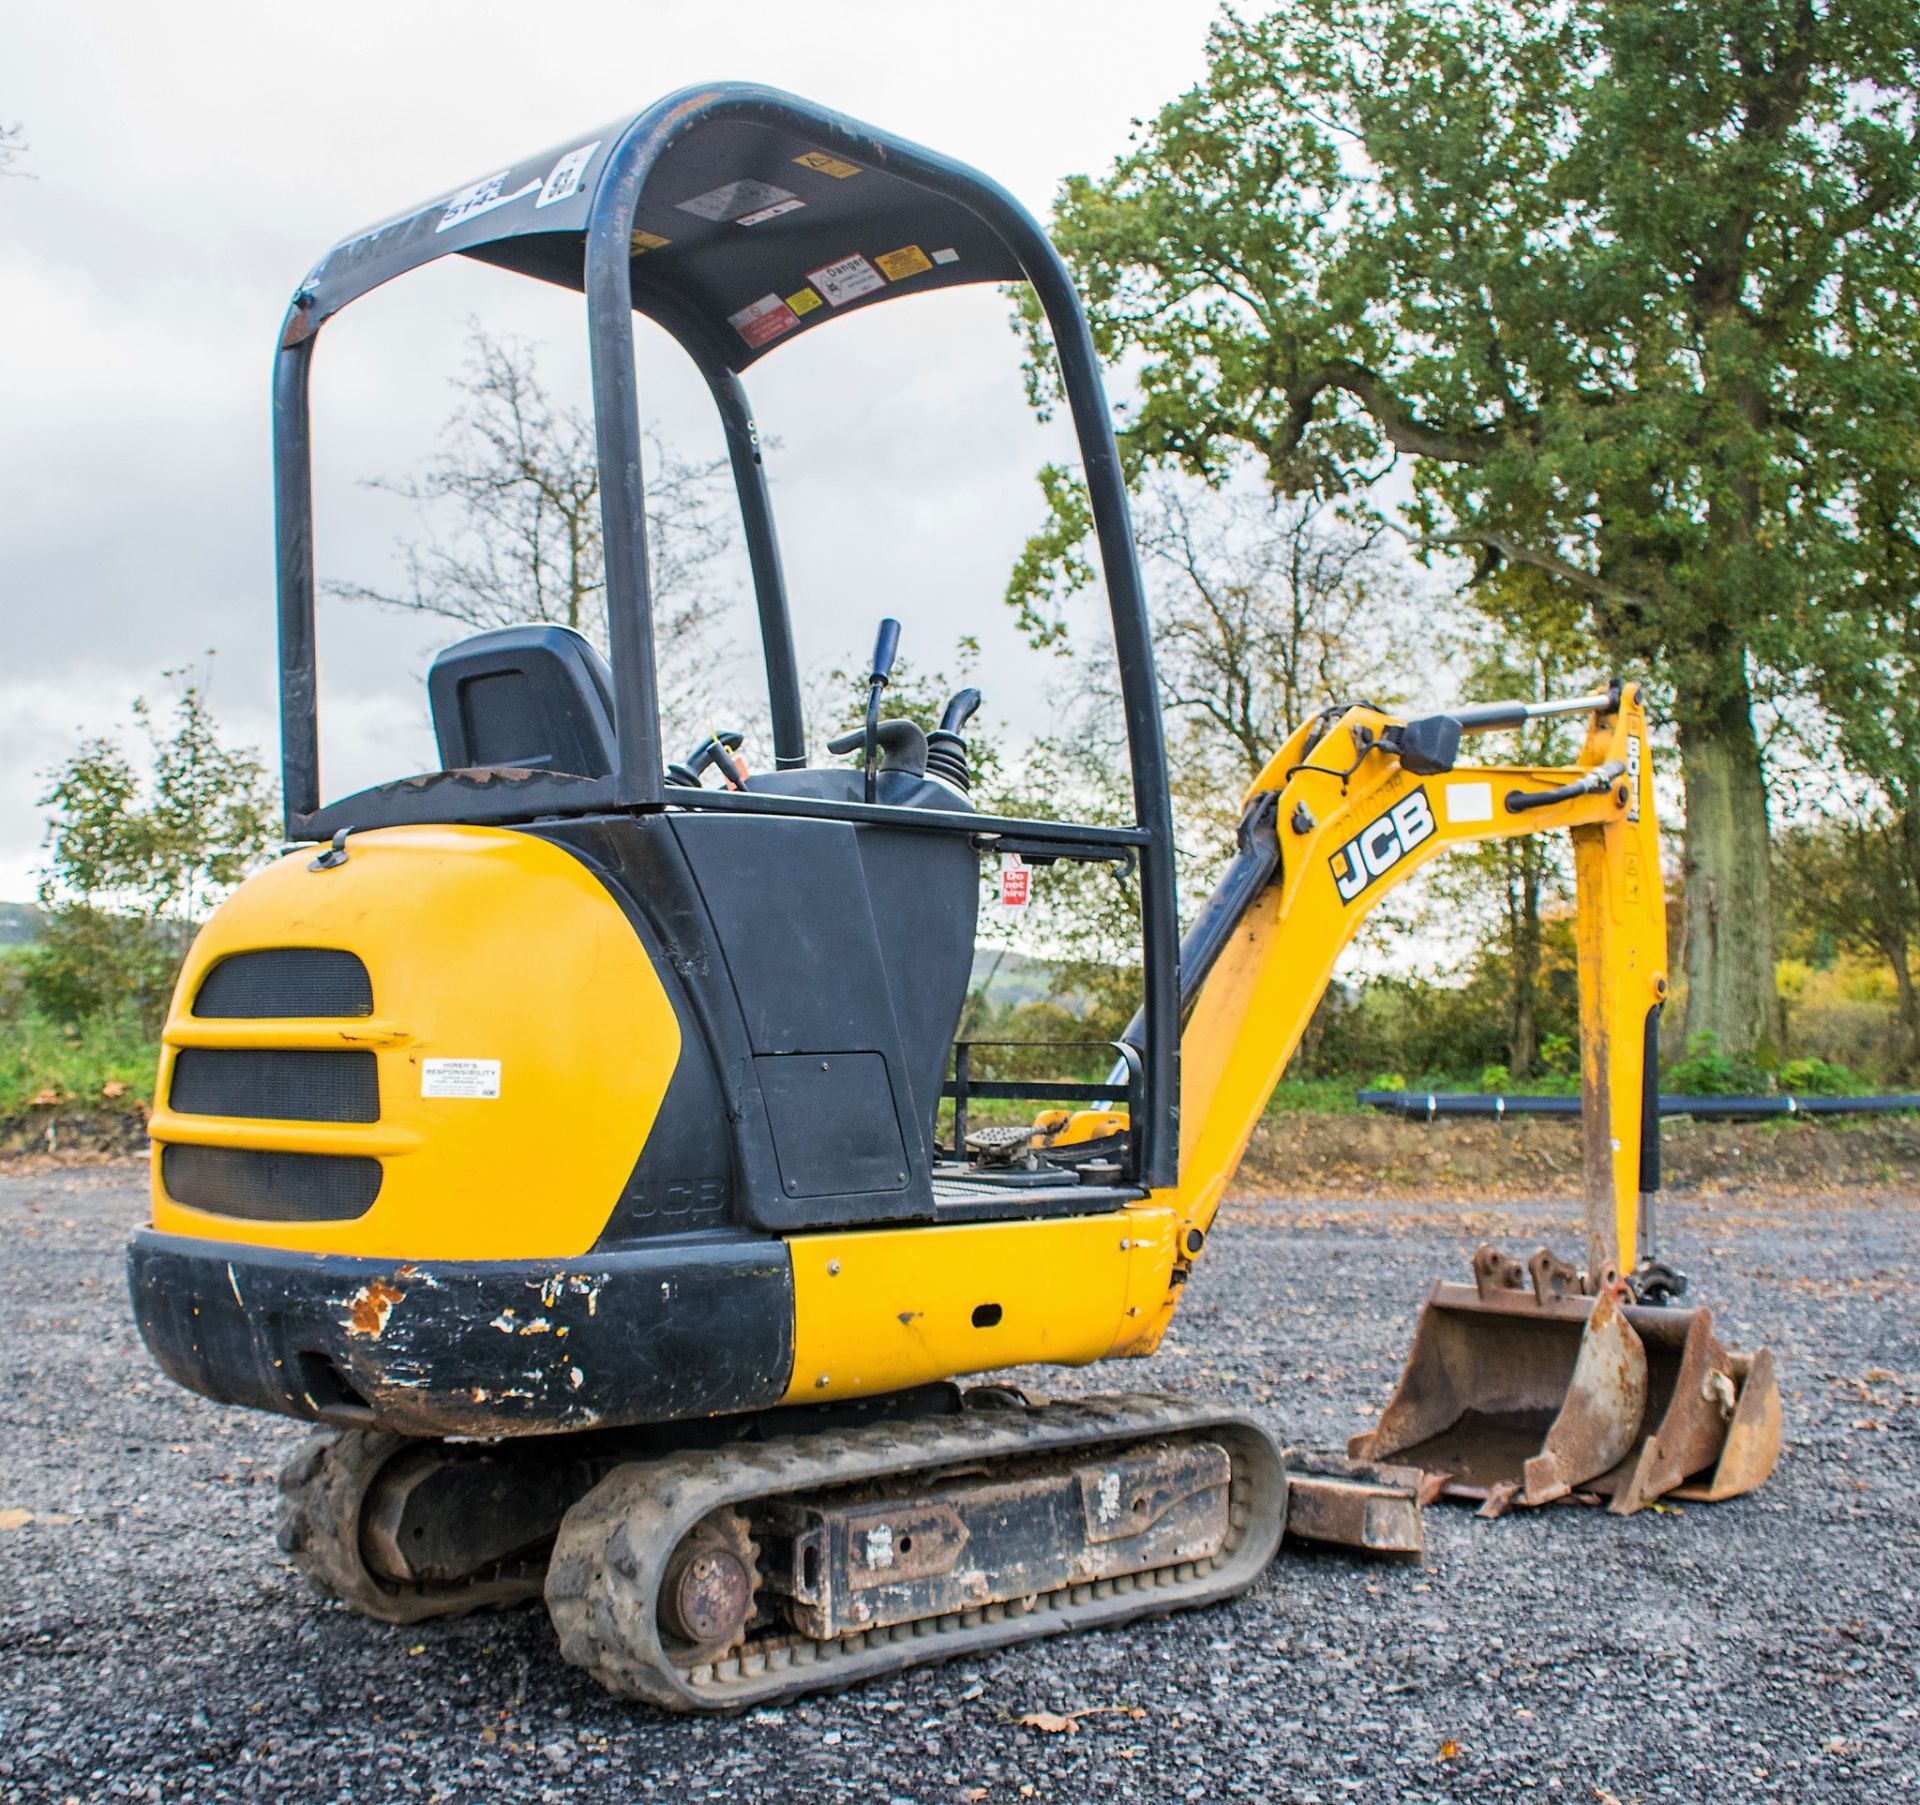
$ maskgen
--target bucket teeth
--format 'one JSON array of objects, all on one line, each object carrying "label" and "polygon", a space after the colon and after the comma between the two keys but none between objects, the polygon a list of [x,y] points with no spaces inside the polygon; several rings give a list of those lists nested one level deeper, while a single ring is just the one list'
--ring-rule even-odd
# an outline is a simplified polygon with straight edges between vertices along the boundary
[{"label": "bucket teeth", "polygon": [[1577,1494],[1625,1515],[1668,1493],[1706,1501],[1737,1496],[1765,1480],[1779,1454],[1782,1409],[1770,1355],[1763,1349],[1749,1359],[1728,1352],[1715,1336],[1707,1309],[1637,1307],[1617,1282],[1587,1297],[1572,1266],[1541,1248],[1525,1266],[1485,1245],[1474,1253],[1472,1286],[1436,1284],[1422,1311],[1404,1372],[1376,1427],[1349,1444],[1355,1459],[1398,1462],[1439,1475],[1445,1493],[1486,1501],[1495,1515],[1512,1503],[1536,1506]]}]

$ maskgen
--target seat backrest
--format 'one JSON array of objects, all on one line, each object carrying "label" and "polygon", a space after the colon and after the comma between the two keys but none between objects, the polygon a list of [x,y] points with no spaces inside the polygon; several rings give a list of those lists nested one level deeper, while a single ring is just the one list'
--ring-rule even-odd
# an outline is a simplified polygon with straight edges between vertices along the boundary
[{"label": "seat backrest", "polygon": [[590,778],[610,775],[617,766],[611,674],[599,652],[578,632],[557,624],[529,624],[485,631],[441,650],[427,673],[429,700],[442,769],[513,767],[564,772]]}]

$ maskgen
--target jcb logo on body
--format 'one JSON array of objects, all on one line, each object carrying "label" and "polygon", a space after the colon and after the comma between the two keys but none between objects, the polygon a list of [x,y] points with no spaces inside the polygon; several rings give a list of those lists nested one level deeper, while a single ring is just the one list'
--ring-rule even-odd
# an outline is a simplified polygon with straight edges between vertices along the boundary
[{"label": "jcb logo on body", "polygon": [[1436,822],[1425,788],[1418,788],[1380,815],[1340,847],[1329,861],[1339,895],[1344,902],[1350,902],[1436,832]]}]

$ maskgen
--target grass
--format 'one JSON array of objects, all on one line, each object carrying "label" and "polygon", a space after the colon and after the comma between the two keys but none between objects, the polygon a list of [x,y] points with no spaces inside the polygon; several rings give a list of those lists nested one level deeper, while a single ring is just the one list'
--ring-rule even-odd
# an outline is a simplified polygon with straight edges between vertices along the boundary
[{"label": "grass", "polygon": [[132,1100],[149,1101],[160,1049],[130,1018],[102,1018],[73,1029],[23,1009],[0,1022],[0,1116],[14,1115],[34,1107],[125,1108]]}]

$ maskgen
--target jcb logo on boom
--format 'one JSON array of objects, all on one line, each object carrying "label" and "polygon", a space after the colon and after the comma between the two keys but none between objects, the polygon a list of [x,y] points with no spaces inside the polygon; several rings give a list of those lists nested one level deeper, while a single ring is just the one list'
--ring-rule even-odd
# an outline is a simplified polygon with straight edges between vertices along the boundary
[{"label": "jcb logo on boom", "polygon": [[1347,841],[1329,860],[1340,898],[1348,903],[1436,832],[1436,823],[1427,794],[1422,787],[1409,794]]}]

